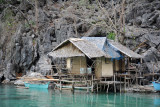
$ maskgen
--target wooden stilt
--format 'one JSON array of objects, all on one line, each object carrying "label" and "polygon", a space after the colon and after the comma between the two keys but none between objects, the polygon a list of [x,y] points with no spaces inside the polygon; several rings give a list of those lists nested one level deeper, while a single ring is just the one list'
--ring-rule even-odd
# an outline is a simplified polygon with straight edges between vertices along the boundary
[{"label": "wooden stilt", "polygon": [[138,85],[138,79],[137,76],[138,78],[137,70],[136,71],[136,85]]},{"label": "wooden stilt", "polygon": [[124,88],[125,86],[125,92],[126,90],[126,75],[124,79],[125,83],[124,86],[125,84]]},{"label": "wooden stilt", "polygon": [[61,76],[59,77],[60,83],[60,91],[62,91],[62,82],[61,84],[62,80],[61,82]]},{"label": "wooden stilt", "polygon": [[87,93],[89,93],[89,84],[87,82]]},{"label": "wooden stilt", "polygon": [[109,86],[109,82],[107,88],[107,92],[108,94]]},{"label": "wooden stilt", "polygon": [[71,91],[74,91],[74,82],[72,82],[72,87]]},{"label": "wooden stilt", "polygon": [[60,91],[62,91],[62,87],[61,80],[60,81]]},{"label": "wooden stilt", "polygon": [[93,87],[94,89],[93,78],[94,78],[92,74],[92,84],[91,82],[92,86],[91,92],[95,91],[94,90]]},{"label": "wooden stilt", "polygon": [[121,76],[120,78],[120,94],[121,92]]},{"label": "wooden stilt", "polygon": [[115,79],[115,74],[114,76],[114,91],[116,94],[116,90]]}]

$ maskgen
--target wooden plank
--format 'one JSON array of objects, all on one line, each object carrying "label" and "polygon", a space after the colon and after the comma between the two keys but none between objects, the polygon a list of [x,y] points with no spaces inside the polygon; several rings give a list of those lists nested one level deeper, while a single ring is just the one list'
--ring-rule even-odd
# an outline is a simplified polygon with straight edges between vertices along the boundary
[{"label": "wooden plank", "polygon": [[61,81],[58,79],[24,79],[24,81]]}]

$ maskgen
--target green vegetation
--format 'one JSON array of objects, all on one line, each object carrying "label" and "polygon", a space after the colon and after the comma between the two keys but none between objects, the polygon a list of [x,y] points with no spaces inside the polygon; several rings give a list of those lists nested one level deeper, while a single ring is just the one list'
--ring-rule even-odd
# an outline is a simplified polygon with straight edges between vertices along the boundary
[{"label": "green vegetation", "polygon": [[31,20],[30,22],[29,20],[29,24],[26,22],[25,24],[25,28],[29,28],[30,26],[29,25],[30,24],[32,26],[36,25],[35,24],[35,22]]},{"label": "green vegetation", "polygon": [[107,37],[107,38],[111,40],[115,40],[115,38],[116,34],[114,32],[110,32]]},{"label": "green vegetation", "polygon": [[0,0],[0,4],[4,3],[6,1],[4,0]]},{"label": "green vegetation", "polygon": [[13,14],[12,10],[8,9],[7,8],[3,14],[2,20],[6,23],[7,26],[12,26],[14,21]]},{"label": "green vegetation", "polygon": [[88,0],[80,0],[79,3],[81,6],[87,5],[89,2]]},{"label": "green vegetation", "polygon": [[36,40],[34,38],[32,42],[33,44],[34,47],[36,44]]}]

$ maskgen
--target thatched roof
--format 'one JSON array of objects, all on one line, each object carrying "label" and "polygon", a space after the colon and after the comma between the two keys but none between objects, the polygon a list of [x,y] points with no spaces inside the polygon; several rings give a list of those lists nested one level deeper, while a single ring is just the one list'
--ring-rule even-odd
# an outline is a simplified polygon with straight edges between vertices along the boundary
[{"label": "thatched roof", "polygon": [[119,51],[128,56],[128,57],[137,58],[141,58],[142,56],[134,52],[121,44],[113,41],[114,40],[107,40],[107,38],[105,37],[82,37],[82,39],[87,40],[92,43],[96,45],[97,45],[98,48],[102,49],[105,53],[110,55],[112,58],[116,58],[120,57],[120,54],[117,52]]},{"label": "thatched roof", "polygon": [[90,58],[102,57],[113,58],[117,58],[121,57],[121,56],[120,52],[130,57],[135,58],[141,58],[141,55],[140,55],[136,53],[124,46],[119,43],[115,42],[111,40],[107,40],[106,37],[82,37],[81,39],[79,38],[71,38],[66,40],[60,44],[49,53],[50,56],[55,57],[69,57],[82,56],[86,56]]},{"label": "thatched roof", "polygon": [[103,50],[106,40],[106,37],[83,37],[80,39],[86,40],[96,45],[99,49]]},{"label": "thatched roof", "polygon": [[62,58],[69,57],[84,56],[85,56],[83,53],[72,44],[71,44],[69,40],[67,40],[63,42],[50,52],[49,55],[55,58],[58,57],[64,57]]},{"label": "thatched roof", "polygon": [[[52,50],[53,51],[49,53],[50,56],[57,57],[67,57],[82,56],[86,56],[90,58],[103,57],[110,57],[108,58],[112,57],[106,54],[94,44],[86,40],[81,39],[77,38],[71,38],[63,42],[55,48]],[[68,47],[70,46],[66,46],[64,45],[68,44],[71,43],[73,45],[73,47],[70,48]],[[73,48],[74,47],[76,47],[79,51],[78,53],[77,49],[75,52]],[[69,50],[71,51],[68,51]]]},{"label": "thatched roof", "polygon": [[88,41],[94,44],[101,50],[106,54],[110,56],[112,57],[110,58],[118,58],[122,56],[112,48],[108,45],[110,44],[107,44],[107,38],[105,37],[82,37],[81,39],[87,40]]},{"label": "thatched roof", "polygon": [[108,41],[111,46],[112,47],[117,50],[121,52],[129,57],[134,58],[142,58],[142,56],[134,52],[121,44],[113,41],[112,40],[108,40]]}]

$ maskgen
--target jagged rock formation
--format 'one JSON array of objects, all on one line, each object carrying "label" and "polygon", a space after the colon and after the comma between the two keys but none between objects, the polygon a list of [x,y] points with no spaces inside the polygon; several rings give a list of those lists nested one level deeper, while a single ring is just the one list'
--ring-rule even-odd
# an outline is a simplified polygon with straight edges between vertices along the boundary
[{"label": "jagged rock formation", "polygon": [[[153,68],[155,71],[155,72],[159,72],[160,70],[160,65],[159,67],[160,61],[160,22],[160,1],[158,0],[140,0],[142,1],[137,0],[133,1],[132,0],[128,1],[128,7],[126,11],[127,15],[126,13],[126,37],[125,41],[127,46],[139,53],[141,53],[144,57],[144,62],[145,62],[148,69],[148,71],[153,72]],[[144,44],[138,45],[141,43],[143,43],[144,41]],[[135,46],[137,46],[139,45],[139,47],[135,48]]]},{"label": "jagged rock formation", "polygon": [[[105,29],[101,26],[95,26],[95,24],[105,19],[105,15],[99,9],[96,3],[96,0],[39,0],[38,7],[38,15],[36,19],[35,12],[35,5],[33,0],[23,0],[21,1],[17,0],[13,0],[8,3],[12,6],[7,5],[9,4],[0,5],[0,18],[1,16],[0,25],[0,65],[5,66],[3,67],[7,68],[0,72],[0,78],[11,79],[15,78],[17,73],[25,73],[29,71],[33,71],[35,69],[41,72],[43,71],[39,66],[39,64],[43,58],[42,57],[52,50],[54,47],[64,40],[71,37],[94,36],[105,36],[110,31],[107,29]],[[125,19],[125,27],[124,44],[138,53],[144,55],[144,60],[148,68],[149,69],[145,71],[152,71],[151,66],[151,62],[155,63],[156,72],[160,71],[160,67],[158,66],[160,59],[160,4],[159,0],[126,0]],[[102,0],[103,5],[108,9],[110,8],[108,5],[109,1]],[[115,5],[119,5],[122,0],[115,0]],[[38,25],[38,34],[36,31]],[[142,43],[142,46],[138,45]],[[38,19],[38,24],[36,22]]]}]

